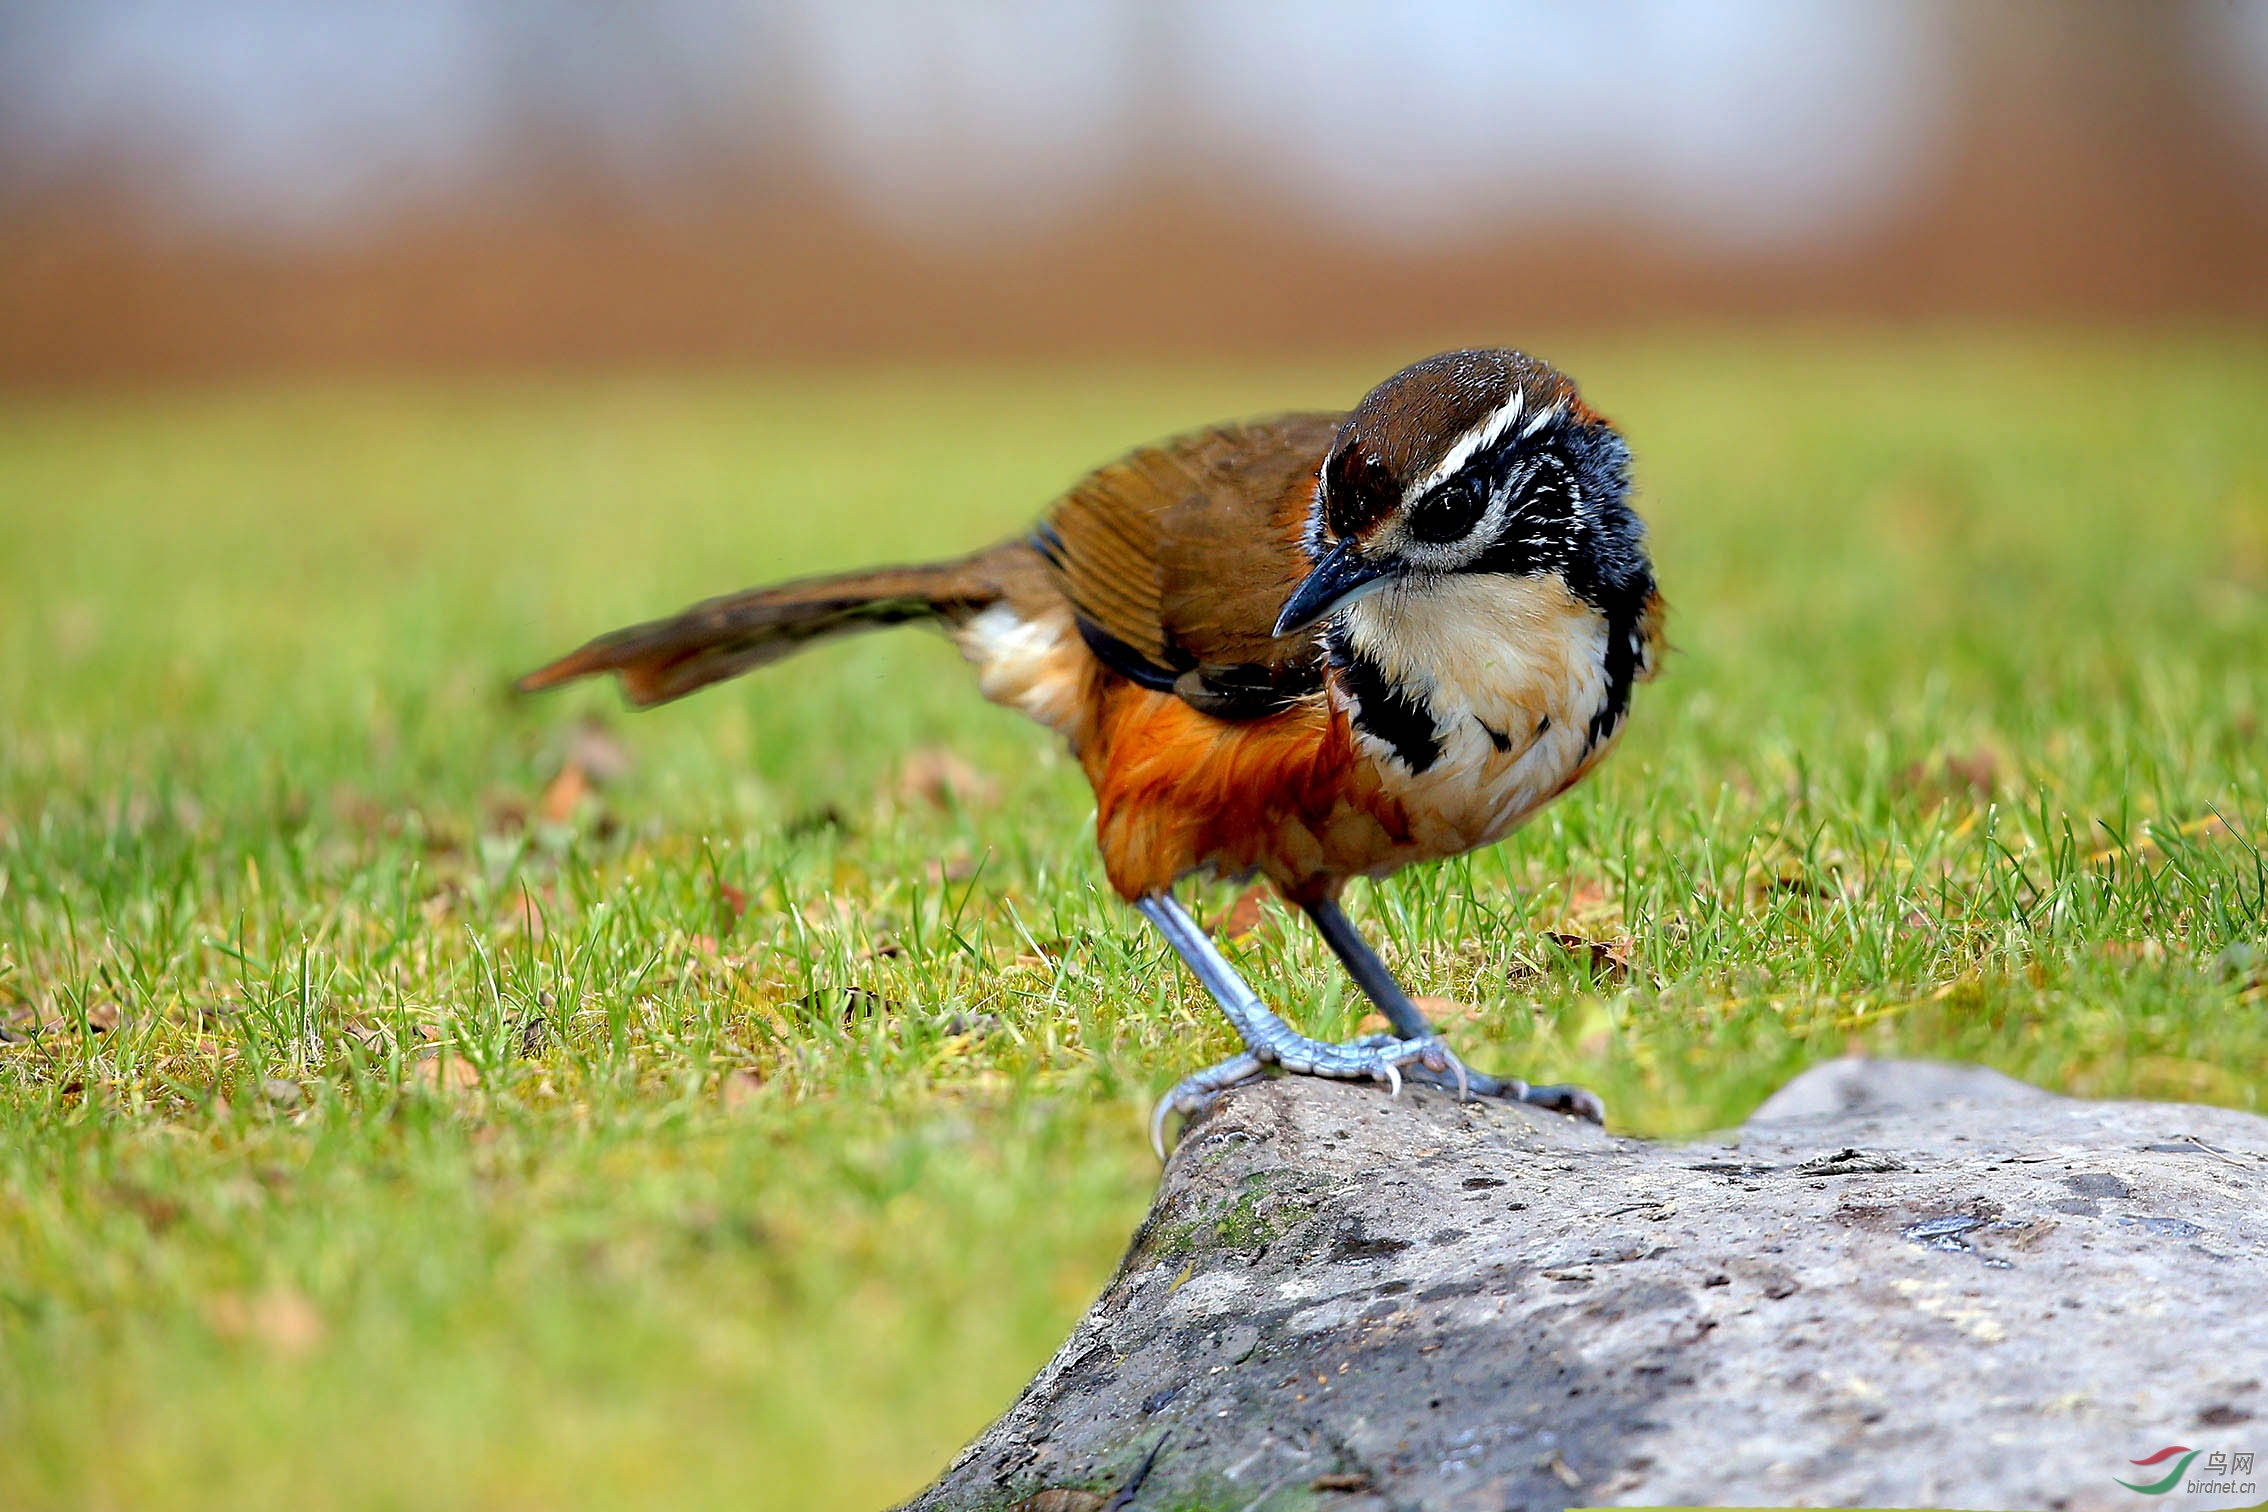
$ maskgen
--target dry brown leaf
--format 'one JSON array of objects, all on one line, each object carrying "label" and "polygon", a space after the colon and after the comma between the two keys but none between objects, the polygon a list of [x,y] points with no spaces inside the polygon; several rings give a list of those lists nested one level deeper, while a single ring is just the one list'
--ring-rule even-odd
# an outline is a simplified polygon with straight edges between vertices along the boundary
[{"label": "dry brown leaf", "polygon": [[487,829],[498,834],[513,834],[524,828],[530,815],[530,806],[522,795],[498,792],[489,794],[484,804]]},{"label": "dry brown leaf", "polygon": [[[1480,1011],[1477,1007],[1444,997],[1429,995],[1413,995],[1409,1001],[1437,1028],[1459,1021],[1478,1017]],[[1356,1027],[1359,1034],[1392,1032],[1392,1024],[1383,1014],[1372,1012],[1363,1016]]]},{"label": "dry brown leaf", "polygon": [[276,1288],[262,1294],[252,1305],[251,1323],[254,1334],[279,1354],[294,1358],[304,1355],[320,1344],[326,1331],[321,1314],[306,1296],[294,1289]]},{"label": "dry brown leaf", "polygon": [[2162,963],[2166,959],[2167,947],[2158,938],[2146,938],[2139,941],[2110,940],[2102,942],[2096,947],[2100,954],[2110,959],[2138,961],[2153,965]]},{"label": "dry brown leaf", "polygon": [[1271,920],[1266,905],[1272,890],[1264,885],[1255,885],[1242,892],[1214,922],[1209,932],[1218,939],[1240,940],[1254,933]]},{"label": "dry brown leaf", "polygon": [[1979,802],[1991,799],[1999,788],[1999,760],[1992,750],[1979,746],[1965,754],[1945,753],[1932,760],[1911,762],[1891,779],[1892,790],[1931,805],[1964,795]]},{"label": "dry brown leaf", "polygon": [[434,1091],[461,1091],[476,1088],[479,1084],[478,1072],[471,1063],[459,1056],[435,1056],[416,1060],[411,1069],[412,1081]]},{"label": "dry brown leaf", "polygon": [[1412,997],[1412,1003],[1432,1021],[1436,1023],[1448,1022],[1477,1017],[1481,1011],[1478,1007],[1445,997],[1421,994]]},{"label": "dry brown leaf", "polygon": [[1981,799],[1991,798],[1998,786],[1998,760],[1990,750],[1980,747],[1963,756],[1953,755],[1945,758],[1944,766],[1946,777],[1966,788],[1972,796]]},{"label": "dry brown leaf", "polygon": [[1621,980],[1629,975],[1635,951],[1635,942],[1627,938],[1595,939],[1568,932],[1553,931],[1545,934],[1544,938],[1587,964],[1594,977]]},{"label": "dry brown leaf", "polygon": [[751,1069],[739,1068],[728,1072],[721,1081],[719,1092],[721,1104],[726,1111],[736,1111],[753,1101],[762,1091],[764,1084],[762,1076]]},{"label": "dry brown leaf", "polygon": [[1013,964],[1020,969],[1054,971],[1063,961],[1066,953],[1062,941],[1042,943],[1040,950],[1020,952],[1014,959]]},{"label": "dry brown leaf", "polygon": [[457,909],[460,900],[459,891],[453,883],[446,883],[419,904],[419,911],[428,926],[437,929],[447,924]]},{"label": "dry brown leaf", "polygon": [[950,749],[931,746],[909,754],[902,763],[894,783],[895,795],[903,802],[926,802],[936,807],[986,807],[998,799],[998,784]]},{"label": "dry brown leaf", "polygon": [[563,824],[571,820],[585,798],[593,792],[593,785],[580,762],[571,757],[545,787],[539,801],[539,812],[544,819],[553,824]]},{"label": "dry brown leaf", "polygon": [[461,855],[467,849],[468,837],[463,829],[444,816],[422,813],[413,813],[407,817],[414,820],[420,835],[422,848],[428,855],[441,856]]},{"label": "dry brown leaf", "polygon": [[1603,912],[1610,908],[1611,900],[1605,888],[1595,881],[1586,880],[1572,884],[1564,912],[1569,919],[1578,919]]},{"label": "dry brown leaf", "polygon": [[242,1296],[232,1292],[221,1292],[206,1299],[202,1310],[208,1325],[214,1332],[230,1338],[241,1337],[250,1330],[250,1308]]},{"label": "dry brown leaf", "polygon": [[1840,891],[1833,878],[1814,878],[1800,861],[1788,860],[1767,871],[1757,873],[1756,889],[1760,895],[1781,892],[1828,898],[1840,897]]},{"label": "dry brown leaf", "polygon": [[249,1300],[236,1293],[224,1292],[209,1298],[204,1309],[209,1328],[224,1337],[252,1339],[286,1358],[301,1358],[321,1343],[327,1331],[323,1319],[313,1303],[296,1289],[279,1285]]},{"label": "dry brown leaf", "polygon": [[790,818],[783,827],[783,837],[790,839],[798,839],[827,831],[848,832],[851,827],[848,817],[833,803],[818,808],[804,811]]},{"label": "dry brown leaf", "polygon": [[95,1033],[107,1033],[115,1030],[120,1026],[121,1016],[117,1005],[107,1000],[90,1005],[86,1011],[86,1024],[89,1031]]},{"label": "dry brown leaf", "polygon": [[334,817],[367,839],[387,830],[389,817],[384,807],[366,794],[348,784],[335,784],[330,792],[329,803]]},{"label": "dry brown leaf", "polygon": [[172,1226],[185,1212],[184,1204],[176,1199],[125,1183],[118,1183],[109,1188],[113,1199],[135,1211],[152,1231],[161,1233]]}]

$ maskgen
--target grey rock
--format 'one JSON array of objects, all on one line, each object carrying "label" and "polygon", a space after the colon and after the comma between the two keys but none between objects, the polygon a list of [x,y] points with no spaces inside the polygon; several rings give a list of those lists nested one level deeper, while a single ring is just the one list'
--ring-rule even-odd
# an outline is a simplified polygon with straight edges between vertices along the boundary
[{"label": "grey rock", "polygon": [[2049,1100],[2054,1095],[1983,1066],[1927,1061],[1887,1061],[1853,1057],[1816,1066],[1783,1086],[1753,1112],[1744,1128],[1757,1129],[1765,1125],[1798,1124],[1811,1120],[1843,1120],[1925,1110],[1940,1116],[1958,1111]]},{"label": "grey rock", "polygon": [[[1502,1509],[1599,1505],[1792,1504],[2067,1509],[2252,1505],[2268,1469],[2268,1120],[2220,1108],[2066,1100],[1979,1068],[1848,1059],[1797,1077],[1727,1143],[1679,1145],[1625,1139],[1552,1115],[1412,1087],[1397,1101],[1372,1088],[1288,1077],[1234,1092],[1188,1130],[1116,1278],[1020,1399],[912,1505],[926,1512],[1004,1508],[1045,1489],[1111,1492],[1160,1446],[1132,1508]],[[2169,1445],[2255,1457],[2252,1492],[2140,1498],[2120,1485],[2164,1474],[2130,1464]]]}]

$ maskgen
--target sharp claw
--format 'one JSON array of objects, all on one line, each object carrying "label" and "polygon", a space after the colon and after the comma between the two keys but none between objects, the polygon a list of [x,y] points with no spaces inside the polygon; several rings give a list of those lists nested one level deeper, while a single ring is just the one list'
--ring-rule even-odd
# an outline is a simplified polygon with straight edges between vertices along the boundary
[{"label": "sharp claw", "polygon": [[1149,1124],[1150,1141],[1161,1162],[1166,1159],[1165,1124],[1174,1111],[1192,1115],[1210,1107],[1224,1089],[1259,1075],[1272,1057],[1249,1050],[1227,1060],[1186,1077],[1167,1091],[1154,1107]]},{"label": "sharp claw", "polygon": [[1470,1081],[1467,1069],[1461,1059],[1453,1053],[1444,1050],[1450,1068],[1455,1072],[1460,1103],[1471,1101]]},{"label": "sharp claw", "polygon": [[1392,1061],[1384,1061],[1381,1066],[1384,1076],[1390,1087],[1390,1096],[1398,1101],[1402,1088],[1402,1079],[1398,1069]]}]

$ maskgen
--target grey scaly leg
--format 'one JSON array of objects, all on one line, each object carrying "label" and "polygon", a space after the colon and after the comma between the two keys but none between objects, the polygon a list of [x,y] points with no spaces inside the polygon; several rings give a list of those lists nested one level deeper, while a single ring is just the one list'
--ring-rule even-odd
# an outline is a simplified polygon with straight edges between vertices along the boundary
[{"label": "grey scaly leg", "polygon": [[1215,947],[1209,937],[1169,894],[1159,893],[1137,900],[1136,907],[1155,925],[1220,1006],[1247,1047],[1244,1053],[1185,1078],[1162,1098],[1151,1116],[1152,1145],[1164,1158],[1163,1127],[1171,1112],[1191,1113],[1205,1107],[1221,1089],[1260,1073],[1267,1063],[1280,1064],[1286,1071],[1345,1079],[1371,1079],[1385,1082],[1399,1095],[1402,1065],[1414,1065],[1447,1075],[1456,1062],[1430,1032],[1406,1040],[1378,1034],[1347,1044],[1333,1044],[1303,1036],[1265,1006]]},{"label": "grey scaly leg", "polygon": [[[1336,901],[1328,900],[1304,906],[1318,931],[1356,983],[1404,1041],[1432,1040],[1436,1033]],[[1523,1102],[1603,1124],[1603,1102],[1587,1089],[1566,1085],[1532,1086],[1516,1078],[1499,1078],[1466,1069],[1451,1056],[1460,1095],[1472,1094]],[[1412,1079],[1442,1084],[1441,1073],[1426,1065],[1412,1069]]]}]

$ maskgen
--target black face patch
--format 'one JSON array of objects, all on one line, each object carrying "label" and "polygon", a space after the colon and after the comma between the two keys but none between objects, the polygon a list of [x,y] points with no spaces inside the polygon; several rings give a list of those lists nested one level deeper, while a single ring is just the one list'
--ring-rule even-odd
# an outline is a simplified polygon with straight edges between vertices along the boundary
[{"label": "black face patch", "polygon": [[1605,695],[1585,734],[1594,747],[1612,735],[1624,720],[1643,652],[1643,617],[1656,585],[1644,543],[1644,527],[1629,506],[1629,450],[1619,435],[1604,426],[1571,427],[1560,443],[1573,478],[1591,504],[1579,542],[1559,569],[1571,593],[1600,612],[1608,624],[1603,659]]},{"label": "black face patch", "polygon": [[1463,539],[1479,521],[1488,507],[1489,495],[1481,479],[1468,470],[1448,479],[1413,507],[1407,528],[1411,539],[1430,544],[1446,544]]},{"label": "black face patch", "polygon": [[1564,457],[1552,450],[1499,465],[1506,475],[1500,486],[1515,489],[1496,539],[1462,570],[1519,576],[1545,572],[1560,572],[1581,547],[1585,524],[1579,513],[1578,483]]},{"label": "black face patch", "polygon": [[1357,729],[1387,744],[1413,774],[1424,773],[1439,759],[1441,748],[1434,716],[1425,703],[1389,680],[1381,668],[1357,652],[1342,627],[1334,625],[1326,637],[1327,654],[1340,686],[1352,703],[1351,719]]}]

